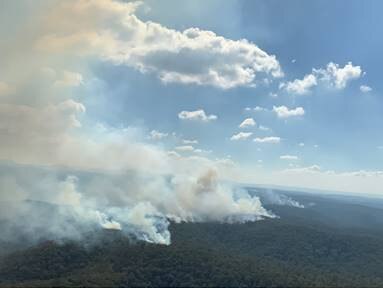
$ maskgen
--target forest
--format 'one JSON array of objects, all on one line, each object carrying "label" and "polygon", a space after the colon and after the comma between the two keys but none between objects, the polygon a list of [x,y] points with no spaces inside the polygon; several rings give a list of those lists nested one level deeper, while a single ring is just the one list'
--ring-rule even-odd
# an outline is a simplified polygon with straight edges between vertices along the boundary
[{"label": "forest", "polygon": [[123,235],[117,231],[101,231],[96,235],[91,233],[83,242],[67,241],[45,241],[12,251],[10,243],[2,243],[2,255],[0,265],[0,286],[38,287],[63,286],[69,287],[88,286],[140,287],[145,286],[169,287],[227,286],[246,287],[252,286],[337,287],[362,287],[383,286],[383,226],[370,219],[383,219],[383,211],[379,206],[379,202],[348,198],[335,198],[305,194],[295,194],[294,198],[307,205],[304,209],[288,206],[268,205],[280,218],[240,224],[202,223],[171,223],[172,244],[168,246],[142,242]]}]

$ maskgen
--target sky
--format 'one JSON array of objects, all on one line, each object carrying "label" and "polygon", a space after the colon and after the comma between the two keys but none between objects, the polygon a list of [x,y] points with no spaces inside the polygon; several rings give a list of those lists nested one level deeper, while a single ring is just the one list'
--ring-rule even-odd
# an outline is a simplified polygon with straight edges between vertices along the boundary
[{"label": "sky", "polygon": [[136,170],[159,174],[198,174],[205,169],[214,169],[223,181],[269,185],[275,185],[379,195],[383,194],[383,136],[381,129],[383,122],[383,105],[381,76],[383,40],[379,35],[383,22],[380,12],[383,8],[382,1],[294,1],[244,1],[203,1],[151,0],[139,2],[111,0],[23,1],[2,1],[0,6],[0,158],[3,164],[61,167],[91,171],[117,171]]}]

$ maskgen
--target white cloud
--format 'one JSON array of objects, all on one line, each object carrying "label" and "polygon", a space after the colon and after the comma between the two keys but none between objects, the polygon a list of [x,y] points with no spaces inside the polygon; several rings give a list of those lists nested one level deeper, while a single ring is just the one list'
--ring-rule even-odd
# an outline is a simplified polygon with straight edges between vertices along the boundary
[{"label": "white cloud", "polygon": [[315,76],[311,74],[305,75],[302,80],[298,79],[296,79],[292,82],[282,83],[280,86],[281,89],[285,89],[288,92],[297,94],[302,95],[307,94],[310,92],[311,88],[317,85],[317,80]]},{"label": "white cloud", "polygon": [[256,123],[254,119],[252,118],[248,118],[244,120],[239,126],[239,128],[246,128],[256,126]]},{"label": "white cloud", "polygon": [[328,87],[333,87],[337,89],[344,89],[351,80],[358,79],[362,75],[362,71],[360,66],[353,66],[351,62],[347,64],[342,68],[336,63],[331,62],[327,64],[326,68],[312,69],[312,73],[305,75],[303,79],[296,79],[290,82],[280,84],[279,88],[285,90],[290,93],[301,95],[307,94],[311,92],[312,88],[322,83]]},{"label": "white cloud", "polygon": [[191,144],[198,144],[199,143],[198,140],[193,139],[193,140],[184,139],[183,141],[182,139],[182,143],[184,144],[188,144],[186,145]]},{"label": "white cloud", "polygon": [[168,136],[168,133],[163,133],[156,130],[152,130],[150,133],[150,138],[154,140],[160,140]]},{"label": "white cloud", "polygon": [[372,91],[372,88],[366,85],[361,85],[360,87],[360,91],[364,93],[367,93]]},{"label": "white cloud", "polygon": [[240,132],[238,133],[233,135],[230,139],[230,140],[234,141],[241,140],[245,140],[249,138],[253,133],[251,132]]},{"label": "white cloud", "polygon": [[191,111],[181,111],[178,115],[179,118],[185,120],[193,120],[197,121],[208,122],[214,120],[216,120],[218,117],[215,115],[206,115],[206,114],[204,110],[200,109],[201,110]]},{"label": "white cloud", "polygon": [[280,156],[280,159],[283,160],[298,160],[299,158],[297,156],[293,155],[284,155]]},{"label": "white cloud", "polygon": [[294,109],[289,110],[286,106],[277,106],[279,107],[274,106],[273,109],[273,111],[277,114],[278,118],[287,118],[297,116],[303,116],[305,113],[304,109],[302,107],[298,107]]},{"label": "white cloud", "polygon": [[150,21],[144,22],[134,15],[137,4],[103,0],[91,1],[79,0],[81,1],[66,1],[48,14],[56,16],[48,19],[46,25],[48,32],[39,40],[38,47],[45,50],[67,50],[72,47],[84,54],[88,53],[100,55],[103,59],[135,68],[143,73],[152,73],[156,75],[165,83],[181,83],[186,84],[209,85],[225,89],[233,88],[239,86],[252,86],[257,77],[282,77],[283,73],[275,56],[268,54],[253,43],[245,39],[233,40],[217,35],[213,32],[194,28],[178,31]]},{"label": "white cloud", "polygon": [[280,137],[266,137],[262,138],[256,138],[255,137],[254,142],[259,143],[265,143],[276,144],[280,143],[281,139]]},{"label": "white cloud", "polygon": [[184,146],[179,146],[175,147],[176,150],[186,152],[190,152],[194,151],[194,147],[190,145],[182,145]]},{"label": "white cloud", "polygon": [[298,144],[300,147],[304,147],[305,145],[306,144],[302,142]]},{"label": "white cloud", "polygon": [[341,69],[337,63],[330,62],[325,69],[313,69],[313,72],[319,76],[321,81],[326,81],[329,85],[334,87],[338,89],[344,89],[350,80],[356,79],[360,77],[362,73],[361,66],[353,66],[351,62],[347,64]]}]

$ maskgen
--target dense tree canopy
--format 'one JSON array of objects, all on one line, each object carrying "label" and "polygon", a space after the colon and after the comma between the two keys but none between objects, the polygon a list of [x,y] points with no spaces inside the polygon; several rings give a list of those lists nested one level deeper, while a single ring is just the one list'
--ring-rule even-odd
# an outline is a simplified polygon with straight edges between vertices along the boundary
[{"label": "dense tree canopy", "polygon": [[0,284],[4,286],[12,285],[25,286],[193,286],[315,286],[383,286],[383,232],[380,226],[366,225],[362,227],[345,221],[336,223],[334,219],[342,219],[339,215],[331,215],[336,209],[342,213],[350,213],[350,217],[364,215],[368,217],[383,215],[383,210],[349,203],[333,202],[316,199],[317,205],[311,208],[301,209],[290,207],[272,207],[282,218],[243,224],[198,223],[171,224],[172,242],[170,246],[158,245],[134,241],[125,237],[118,232],[105,231],[97,235],[89,235],[89,241],[80,242],[62,242],[47,241],[13,252],[2,258],[0,269]]}]

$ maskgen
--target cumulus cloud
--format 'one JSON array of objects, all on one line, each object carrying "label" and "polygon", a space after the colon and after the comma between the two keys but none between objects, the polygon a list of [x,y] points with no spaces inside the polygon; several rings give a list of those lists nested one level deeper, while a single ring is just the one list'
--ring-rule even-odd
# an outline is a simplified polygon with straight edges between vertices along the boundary
[{"label": "cumulus cloud", "polygon": [[181,111],[178,115],[179,119],[186,120],[192,120],[197,121],[208,122],[214,120],[216,120],[218,117],[216,115],[210,114],[212,115],[207,115],[204,110],[200,109],[201,110],[191,111]]},{"label": "cumulus cloud", "polygon": [[239,128],[246,128],[256,126],[256,123],[254,119],[252,118],[246,118],[239,126]]},{"label": "cumulus cloud", "polygon": [[281,155],[280,158],[282,160],[297,160],[299,159],[298,156],[292,155]]},{"label": "cumulus cloud", "polygon": [[134,15],[137,4],[117,1],[98,0],[88,1],[67,1],[52,9],[47,20],[47,31],[39,40],[38,47],[47,51],[76,49],[83,54],[91,53],[102,57],[106,60],[132,67],[144,73],[152,73],[156,75],[165,83],[181,83],[186,84],[209,85],[225,89],[233,88],[239,86],[252,86],[257,77],[282,77],[283,73],[275,56],[268,54],[253,43],[245,39],[233,40],[217,35],[213,32],[194,28],[179,31],[165,27],[158,23],[142,21]]},{"label": "cumulus cloud", "polygon": [[326,81],[329,85],[334,87],[338,89],[344,89],[350,80],[357,79],[362,75],[362,70],[360,66],[353,66],[351,62],[348,62],[342,69],[337,63],[330,62],[325,69],[312,70],[319,76],[322,81]]},{"label": "cumulus cloud", "polygon": [[367,93],[372,91],[372,88],[366,85],[361,85],[360,87],[360,91],[364,93]]},{"label": "cumulus cloud", "polygon": [[248,139],[253,133],[251,132],[240,132],[238,133],[233,135],[233,136],[229,139],[233,141],[244,140]]},{"label": "cumulus cloud", "polygon": [[307,94],[310,92],[311,88],[317,85],[317,80],[315,76],[311,74],[304,76],[303,80],[297,79],[291,82],[283,83],[280,86],[281,89],[285,89],[287,92],[302,95]]},{"label": "cumulus cloud", "polygon": [[285,106],[277,106],[279,107],[274,106],[273,109],[273,110],[276,114],[278,118],[286,118],[299,116],[303,116],[305,113],[304,109],[302,107],[298,107],[294,109],[290,109],[290,110]]},{"label": "cumulus cloud", "polygon": [[284,90],[290,93],[301,95],[307,94],[311,92],[312,88],[320,84],[330,87],[338,89],[344,89],[350,81],[360,78],[362,74],[362,70],[360,66],[355,66],[349,61],[344,67],[340,67],[338,64],[331,62],[327,64],[326,68],[312,69],[312,73],[305,75],[303,79],[296,79],[290,82],[284,82],[280,84],[279,88]]},{"label": "cumulus cloud", "polygon": [[280,137],[270,136],[272,137],[268,137],[260,138],[258,137],[254,139],[254,142],[259,143],[265,143],[276,144],[280,143],[281,139]]}]

